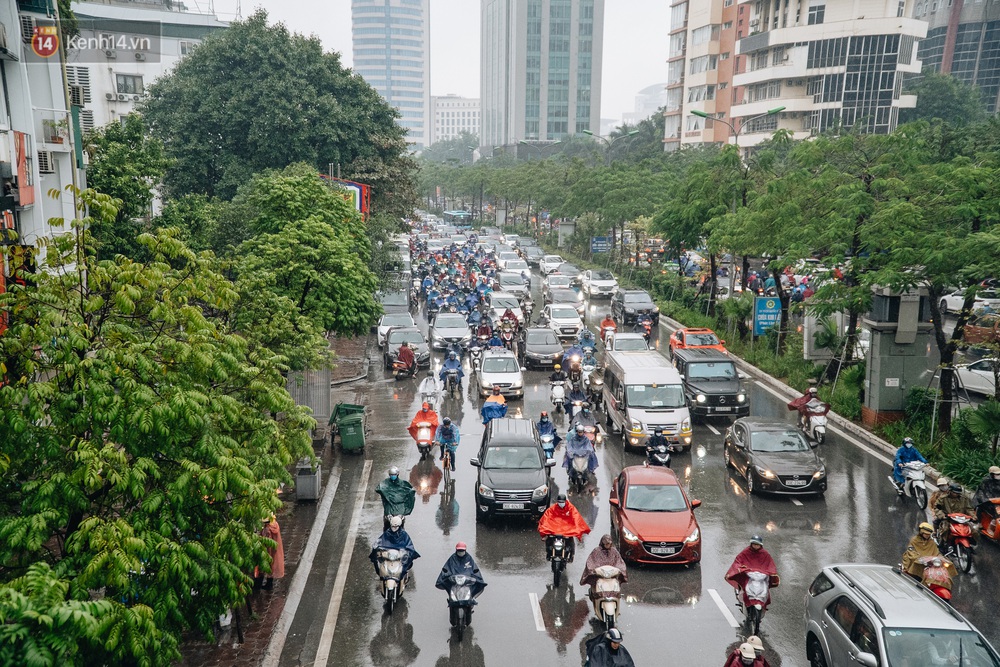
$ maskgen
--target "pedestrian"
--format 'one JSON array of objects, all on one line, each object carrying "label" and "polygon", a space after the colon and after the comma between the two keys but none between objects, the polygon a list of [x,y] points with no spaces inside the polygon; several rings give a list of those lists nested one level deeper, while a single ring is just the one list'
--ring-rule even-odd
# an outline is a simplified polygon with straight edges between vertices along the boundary
[{"label": "pedestrian", "polygon": [[[273,547],[265,547],[271,560],[270,569],[261,588],[268,590],[272,588],[274,580],[284,578],[284,553],[280,527],[273,513],[269,518],[265,518],[263,527],[260,532],[261,536],[276,543]],[[255,576],[259,583],[264,577],[264,573],[258,566]]]}]

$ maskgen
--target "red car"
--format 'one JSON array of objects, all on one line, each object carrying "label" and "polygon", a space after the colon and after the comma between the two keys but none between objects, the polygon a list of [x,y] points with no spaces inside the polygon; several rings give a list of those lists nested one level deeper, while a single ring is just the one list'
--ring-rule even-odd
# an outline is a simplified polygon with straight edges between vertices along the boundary
[{"label": "red car", "polygon": [[710,329],[704,328],[683,328],[677,330],[670,336],[669,343],[669,349],[671,358],[675,350],[695,348],[702,349],[715,349],[727,354],[729,354],[725,346],[725,341],[719,339],[715,332]]},{"label": "red car", "polygon": [[692,564],[701,560],[701,540],[700,529],[693,510],[701,505],[701,500],[690,500],[671,469],[663,467],[630,466],[623,469],[613,485],[609,498],[612,525],[619,550],[626,561],[643,563]]}]

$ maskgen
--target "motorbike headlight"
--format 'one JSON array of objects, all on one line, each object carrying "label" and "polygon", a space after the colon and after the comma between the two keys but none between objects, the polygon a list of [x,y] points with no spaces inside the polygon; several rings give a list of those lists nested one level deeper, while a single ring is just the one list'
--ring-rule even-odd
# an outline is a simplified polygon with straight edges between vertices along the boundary
[{"label": "motorbike headlight", "polygon": [[767,479],[775,479],[775,474],[768,469],[764,468],[760,466],[755,466],[756,471],[763,477]]},{"label": "motorbike headlight", "polygon": [[486,485],[480,484],[478,489],[479,491],[479,495],[485,498],[490,498],[490,499],[494,498],[494,493],[492,489]]},{"label": "motorbike headlight", "polygon": [[637,543],[640,541],[638,536],[633,533],[623,526],[622,529],[622,533],[625,540],[630,543]]},{"label": "motorbike headlight", "polygon": [[700,537],[700,529],[696,526],[692,532],[684,539],[684,543],[688,543],[689,544],[697,541]]},{"label": "motorbike headlight", "polygon": [[655,305],[652,309],[652,312],[655,313],[659,313],[659,308],[656,306]]},{"label": "motorbike headlight", "polygon": [[737,395],[737,400],[740,404],[741,403],[745,402],[747,396],[743,393],[741,393]]},{"label": "motorbike headlight", "polygon": [[707,397],[703,394],[697,394],[696,399],[697,403],[704,403],[707,401]]},{"label": "motorbike headlight", "polygon": [[548,495],[549,489],[547,485],[543,485],[534,489],[532,495],[532,500],[537,501],[542,499]]}]

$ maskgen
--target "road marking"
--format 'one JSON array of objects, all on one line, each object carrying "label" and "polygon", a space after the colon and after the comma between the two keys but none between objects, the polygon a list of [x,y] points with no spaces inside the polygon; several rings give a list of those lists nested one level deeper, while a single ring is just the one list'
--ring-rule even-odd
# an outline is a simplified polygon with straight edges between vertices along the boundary
[{"label": "road marking", "polygon": [[713,599],[727,621],[733,628],[738,628],[739,624],[734,616],[722,599],[718,592],[714,589],[708,589],[709,594]]},{"label": "road marking", "polygon": [[314,664],[321,667],[325,667],[328,663],[329,655],[345,588],[352,554],[359,530],[360,518],[365,499],[367,486],[372,468],[372,460],[365,461],[346,540],[338,568],[337,577],[331,596]]},{"label": "road marking", "polygon": [[537,594],[532,592],[528,594],[529,599],[536,628],[537,631],[542,632],[546,630],[542,613],[540,607],[539,600]]},{"label": "road marking", "polygon": [[706,422],[705,425],[708,429],[716,435],[721,435],[721,432],[718,430],[712,425]]},{"label": "road marking", "polygon": [[340,476],[338,472],[330,474],[322,499],[307,542],[293,578],[282,612],[273,632],[261,667],[277,667],[282,653],[287,635],[304,591],[328,516],[339,485]]},{"label": "road marking", "polygon": [[803,506],[803,503],[799,500],[795,498],[790,499],[793,504],[797,506]]}]

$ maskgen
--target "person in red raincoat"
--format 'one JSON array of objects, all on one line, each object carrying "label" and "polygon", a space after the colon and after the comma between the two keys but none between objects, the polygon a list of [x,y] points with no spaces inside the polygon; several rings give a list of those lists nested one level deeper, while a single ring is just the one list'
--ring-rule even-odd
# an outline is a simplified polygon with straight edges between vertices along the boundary
[{"label": "person in red raincoat", "polygon": [[408,428],[408,432],[415,441],[417,438],[418,424],[422,422],[427,422],[431,424],[430,437],[432,442],[436,434],[437,427],[439,426],[439,419],[437,414],[431,407],[429,403],[424,402],[412,420]]},{"label": "person in red raincoat", "polygon": [[559,535],[567,538],[567,561],[572,563],[575,552],[575,540],[590,532],[590,528],[577,509],[567,500],[566,495],[561,493],[557,497],[557,502],[549,507],[543,514],[538,523],[538,531],[543,540],[547,541],[548,537]]},{"label": "person in red raincoat", "polygon": [[763,547],[762,539],[755,534],[750,541],[750,545],[738,554],[725,576],[725,580],[736,589],[738,594],[742,594],[746,584],[748,572],[759,572],[770,576],[770,585],[765,610],[770,603],[770,589],[778,585],[778,575],[775,562],[771,556]]}]

